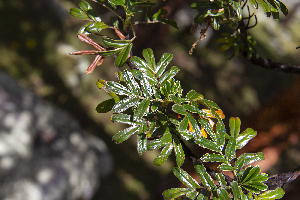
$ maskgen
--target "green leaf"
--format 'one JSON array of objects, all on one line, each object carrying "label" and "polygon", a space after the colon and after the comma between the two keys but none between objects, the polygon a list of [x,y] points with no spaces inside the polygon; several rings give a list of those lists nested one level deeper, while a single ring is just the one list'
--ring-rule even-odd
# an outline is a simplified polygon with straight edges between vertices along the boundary
[{"label": "green leaf", "polygon": [[247,167],[241,179],[240,178],[241,183],[245,183],[249,182],[259,174],[261,169],[259,166],[254,166],[256,167]]},{"label": "green leaf", "polygon": [[230,132],[231,136],[234,136],[232,137],[237,138],[240,132],[240,130],[241,120],[238,118],[231,117],[229,121]]},{"label": "green leaf", "polygon": [[264,173],[260,173],[262,174],[258,174],[255,178],[252,179],[253,182],[262,182],[267,181],[269,177],[268,178],[268,174]]},{"label": "green leaf", "polygon": [[257,132],[250,128],[247,128],[243,133],[239,134],[237,138],[236,139],[237,145],[236,143],[237,147],[235,148],[239,149],[243,148],[250,140],[256,136]]},{"label": "green leaf", "polygon": [[177,113],[182,115],[186,115],[187,114],[185,108],[181,105],[175,104],[172,106],[172,110]]},{"label": "green leaf", "polygon": [[277,6],[286,17],[288,14],[288,10],[284,3],[283,3],[279,0],[274,0],[277,5]]},{"label": "green leaf", "polygon": [[149,109],[150,101],[146,99],[143,99],[140,103],[136,110],[135,110],[133,118],[134,121],[138,121],[147,113],[147,109]]},{"label": "green leaf", "polygon": [[211,126],[207,119],[201,119],[203,118],[199,119],[199,122],[201,125],[209,135],[214,143],[215,142],[216,142],[217,139],[212,127]]},{"label": "green leaf", "polygon": [[174,167],[173,170],[174,175],[185,185],[189,188],[196,189],[196,188],[200,188],[200,187],[197,181],[193,178],[184,170],[178,167]]},{"label": "green leaf", "polygon": [[231,184],[232,190],[233,192],[234,200],[239,200],[240,198],[240,190],[237,182],[235,181],[233,181],[229,184]]},{"label": "green leaf", "polygon": [[231,166],[232,165],[225,163],[223,163],[219,165],[218,168],[219,169],[223,171],[233,171],[235,168]]},{"label": "green leaf", "polygon": [[213,20],[213,26],[215,30],[219,30],[220,26],[220,18],[218,17],[214,17]]},{"label": "green leaf", "polygon": [[78,18],[86,20],[90,18],[80,9],[78,8],[71,8],[70,10],[70,14],[75,17]]},{"label": "green leaf", "polygon": [[222,150],[224,146],[225,142],[225,135],[226,129],[225,131],[225,126],[222,121],[218,121],[216,125],[216,136],[217,140],[216,142],[217,144],[221,149]]},{"label": "green leaf", "polygon": [[87,26],[86,29],[88,32],[93,33],[99,32],[103,29],[107,28],[109,26],[102,22],[95,22],[97,23],[92,23]]},{"label": "green leaf", "polygon": [[130,127],[120,131],[115,135],[114,135],[112,139],[113,139],[114,142],[118,144],[121,143],[126,140],[138,130],[140,128],[137,126],[132,126]]},{"label": "green leaf", "polygon": [[220,151],[219,146],[210,140],[207,139],[203,137],[198,138],[196,139],[195,137],[195,142],[202,147],[205,148],[212,150],[212,151],[221,152],[221,149]]},{"label": "green leaf", "polygon": [[260,152],[258,153],[245,153],[239,156],[237,159],[235,166],[236,169],[238,170],[247,165],[258,161],[264,160],[264,154]]},{"label": "green leaf", "polygon": [[187,98],[193,101],[203,99],[203,96],[198,93],[194,90],[192,90],[188,92],[186,96]]},{"label": "green leaf", "polygon": [[79,5],[82,10],[86,12],[87,11],[91,10],[92,8],[89,3],[83,0],[82,0]]},{"label": "green leaf", "polygon": [[278,188],[274,190],[269,190],[261,194],[258,195],[259,199],[264,200],[270,200],[281,199],[284,195],[285,193],[283,189],[282,188]]},{"label": "green leaf", "polygon": [[177,97],[173,94],[172,94],[168,97],[175,102],[175,103],[180,105],[182,103],[181,99]]},{"label": "green leaf", "polygon": [[264,12],[267,16],[268,17],[270,17],[271,13],[271,11],[268,5],[265,1],[266,0],[257,0],[258,2],[262,7]]},{"label": "green leaf", "polygon": [[173,54],[168,53],[164,53],[161,58],[159,62],[156,67],[155,71],[157,79],[158,77],[159,79],[164,72],[167,66],[171,61],[173,57]]},{"label": "green leaf", "polygon": [[142,127],[141,125],[137,138],[137,149],[139,154],[142,155],[147,149],[147,138],[145,133],[147,130],[147,124],[145,123]]},{"label": "green leaf", "polygon": [[190,112],[194,113],[198,113],[199,112],[199,108],[192,105],[187,104],[183,104],[183,107]]},{"label": "green leaf", "polygon": [[103,38],[102,42],[106,45],[118,48],[120,47],[124,47],[130,43],[131,43],[131,40],[117,40],[106,37],[104,38]]},{"label": "green leaf", "polygon": [[220,109],[218,105],[212,101],[206,99],[202,99],[198,102],[200,102],[207,106],[207,107],[211,107],[219,110]]},{"label": "green leaf", "polygon": [[128,124],[132,125],[137,124],[131,120],[131,116],[126,114],[114,114],[111,119],[113,122],[117,122],[127,124]]},{"label": "green leaf", "polygon": [[253,7],[257,9],[258,7],[258,5],[257,0],[250,0],[250,4],[251,3]]},{"label": "green leaf", "polygon": [[109,2],[110,4],[124,6],[125,4],[125,0],[109,0]]},{"label": "green leaf", "polygon": [[194,163],[195,170],[196,170],[201,181],[203,185],[207,188],[212,189],[216,188],[216,185],[214,183],[212,178],[211,177],[206,171],[205,167],[198,161]]},{"label": "green leaf", "polygon": [[99,113],[106,113],[112,110],[112,109],[116,102],[116,98],[111,98],[113,99],[109,99],[104,101],[97,105],[96,110]]},{"label": "green leaf", "polygon": [[130,97],[126,98],[116,103],[113,108],[113,111],[119,113],[124,111],[133,106],[137,106],[138,104],[140,99],[138,98],[137,98]]},{"label": "green leaf", "polygon": [[173,148],[173,144],[171,143],[170,143],[166,145],[158,155],[155,159],[154,162],[155,164],[159,166],[163,164],[167,159],[171,153]]},{"label": "green leaf", "polygon": [[251,182],[247,183],[243,183],[241,186],[246,189],[255,193],[258,194],[262,191],[263,191],[267,190],[268,186],[266,184],[259,182]]},{"label": "green leaf", "polygon": [[170,189],[169,189],[163,192],[163,195],[164,199],[174,199],[178,197],[182,196],[189,192],[192,189],[188,188],[172,188]]},{"label": "green leaf", "polygon": [[154,74],[154,71],[152,69],[145,61],[138,57],[134,56],[132,56],[131,59],[132,62],[140,71],[145,72],[148,74]]},{"label": "green leaf", "polygon": [[146,98],[150,98],[154,93],[151,85],[149,82],[149,77],[146,75],[148,74],[142,73],[141,85],[144,97]]},{"label": "green leaf", "polygon": [[125,63],[127,59],[130,54],[131,49],[133,45],[132,43],[128,43],[123,49],[118,56],[115,61],[116,68],[117,67],[122,67]]},{"label": "green leaf", "polygon": [[146,60],[148,65],[152,68],[152,69],[154,72],[156,67],[154,55],[152,49],[148,48],[149,49],[144,49],[143,51],[143,55],[145,59]]},{"label": "green leaf", "polygon": [[224,187],[227,186],[227,183],[223,174],[218,172],[217,172],[215,176],[217,181],[218,182],[220,186]]},{"label": "green leaf", "polygon": [[179,72],[179,68],[174,66],[169,70],[167,71],[160,77],[159,82],[160,85],[164,85],[164,82],[171,79],[172,78]]},{"label": "green leaf", "polygon": [[217,189],[217,192],[219,196],[220,200],[231,200],[231,198],[230,198],[228,193],[224,188],[221,188]]},{"label": "green leaf", "polygon": [[240,21],[242,18],[242,9],[239,1],[234,0],[233,2],[233,6],[236,11],[237,15]]},{"label": "green leaf", "polygon": [[122,49],[123,48],[119,48],[115,49],[106,51],[98,51],[97,55],[98,53],[98,55],[107,56],[113,55],[119,53]]},{"label": "green leaf", "polygon": [[79,5],[82,10],[87,14],[89,18],[95,22],[101,22],[101,21],[100,17],[97,16],[97,12],[96,14],[90,5],[89,4],[89,3],[83,0],[82,0]]},{"label": "green leaf", "polygon": [[226,162],[226,159],[224,155],[218,154],[211,154],[208,153],[204,154],[201,158],[201,160],[204,162]]},{"label": "green leaf", "polygon": [[106,81],[106,88],[110,91],[120,95],[124,95],[129,96],[131,95],[131,91],[129,90],[124,86],[116,82],[112,81],[108,81],[107,83]]},{"label": "green leaf", "polygon": [[226,147],[225,151],[225,155],[228,161],[230,161],[234,158],[236,157],[236,142],[235,138],[231,136]]},{"label": "green leaf", "polygon": [[174,150],[176,158],[176,162],[179,167],[183,164],[185,159],[185,155],[183,150],[182,145],[177,137],[178,136],[174,136],[173,141]]},{"label": "green leaf", "polygon": [[172,136],[170,132],[169,133],[169,129],[165,129],[166,134],[164,134],[161,138],[157,139],[156,139],[152,141],[147,144],[147,149],[151,151],[162,147],[162,146],[166,146],[168,144],[172,143]]},{"label": "green leaf", "polygon": [[127,85],[129,90],[133,92],[132,93],[136,95],[141,96],[142,93],[140,89],[139,85],[134,78],[131,72],[127,70],[124,70],[123,72],[123,76]]}]

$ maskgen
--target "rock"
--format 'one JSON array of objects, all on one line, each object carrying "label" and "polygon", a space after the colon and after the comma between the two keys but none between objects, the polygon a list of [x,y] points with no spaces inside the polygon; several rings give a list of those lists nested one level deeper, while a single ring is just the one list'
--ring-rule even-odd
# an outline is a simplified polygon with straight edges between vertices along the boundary
[{"label": "rock", "polygon": [[0,72],[0,183],[0,199],[5,200],[58,200],[91,199],[95,190],[99,185],[100,175],[105,175],[109,173],[112,167],[112,160],[110,155],[104,142],[98,138],[87,135],[75,120],[65,112],[44,101],[25,89],[19,86],[17,82],[4,73]]}]

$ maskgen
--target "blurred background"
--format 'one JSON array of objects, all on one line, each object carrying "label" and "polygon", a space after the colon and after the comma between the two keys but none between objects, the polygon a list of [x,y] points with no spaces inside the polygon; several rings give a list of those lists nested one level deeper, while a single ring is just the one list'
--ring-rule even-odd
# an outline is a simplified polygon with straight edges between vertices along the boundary
[{"label": "blurred background", "polygon": [[[111,113],[99,114],[94,110],[98,104],[109,97],[105,92],[97,88],[96,83],[98,79],[111,80],[117,80],[114,74],[118,69],[114,66],[112,58],[107,58],[90,76],[84,73],[95,56],[69,56],[70,52],[93,48],[77,39],[77,31],[85,22],[69,15],[69,8],[78,7],[80,0],[0,0],[0,17],[1,21],[0,42],[0,69],[16,79],[24,87],[30,90],[43,99],[66,111],[76,119],[84,130],[89,134],[100,138],[105,142],[113,158],[114,166],[110,175],[102,179],[100,185],[93,198],[94,200],[103,199],[162,199],[161,194],[164,190],[179,185],[171,173],[175,158],[170,158],[161,168],[152,164],[157,152],[147,152],[140,157],[137,153],[135,136],[121,144],[117,145],[112,142],[111,137],[121,129],[121,125],[110,121]],[[195,12],[189,8],[190,1],[182,0],[168,0],[157,2],[169,11],[168,18],[177,20],[179,31],[167,25],[157,24],[141,25],[135,28],[137,38],[134,42],[133,54],[140,57],[143,48],[153,48],[157,62],[164,52],[171,52],[174,56],[171,66],[176,65],[181,69],[176,77],[180,80],[185,94],[193,88],[207,99],[213,100],[220,106],[226,116],[225,121],[226,126],[230,117],[240,117],[242,121],[242,131],[249,126],[258,132],[258,136],[252,141],[239,153],[261,151],[265,153],[265,160],[260,163],[263,170],[271,175],[291,171],[300,165],[300,79],[299,75],[289,74],[263,69],[248,62],[242,57],[231,57],[235,53],[231,50],[224,52],[219,50],[221,45],[216,42],[221,36],[222,31],[233,31],[221,25],[221,31],[208,30],[206,38],[199,42],[192,56],[188,53],[193,43],[198,39],[201,27],[197,28],[194,33],[190,33]],[[300,3],[296,0],[281,0],[287,5],[290,14],[285,18],[281,12],[281,19],[277,22],[265,17],[261,9],[256,10],[250,6],[251,11],[256,13],[258,17],[258,25],[249,31],[257,42],[257,50],[262,57],[269,58],[277,62],[299,65],[300,49],[296,50],[300,43]],[[300,186],[300,180],[296,180],[287,189],[287,193],[284,199],[300,199],[296,188]],[[111,14],[96,3],[88,1],[99,14],[103,14],[102,20],[107,23]],[[98,37],[92,37],[96,42]]]}]

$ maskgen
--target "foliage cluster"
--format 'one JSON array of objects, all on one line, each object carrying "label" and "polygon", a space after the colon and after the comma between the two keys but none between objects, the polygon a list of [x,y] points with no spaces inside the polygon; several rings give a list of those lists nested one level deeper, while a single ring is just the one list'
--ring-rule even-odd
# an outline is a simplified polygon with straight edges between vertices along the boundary
[{"label": "foliage cluster", "polygon": [[[241,122],[239,118],[230,118],[229,123],[230,131],[226,132],[223,120],[225,116],[217,104],[205,98],[194,90],[184,93],[181,88],[180,82],[173,77],[180,71],[177,66],[166,69],[174,56],[169,53],[164,53],[157,63],[152,49],[144,49],[142,53],[144,59],[131,55],[132,41],[137,38],[133,27],[142,23],[165,23],[177,28],[176,22],[165,18],[167,12],[164,8],[155,9],[156,3],[138,0],[93,0],[117,15],[109,22],[103,22],[87,1],[82,0],[79,5],[80,8],[71,8],[71,15],[90,22],[80,28],[78,35],[79,39],[93,46],[97,50],[84,50],[71,53],[75,55],[88,54],[97,55],[86,72],[91,73],[108,56],[115,56],[115,66],[120,67],[127,64],[131,70],[117,71],[118,82],[101,80],[97,81],[97,86],[107,92],[111,98],[99,104],[96,109],[98,113],[114,112],[110,120],[128,125],[125,129],[118,132],[113,138],[116,144],[123,142],[133,135],[137,134],[137,153],[142,154],[148,150],[160,150],[154,161],[155,165],[162,165],[174,150],[177,166],[172,169],[174,174],[187,188],[171,188],[163,193],[164,199],[172,199],[184,196],[189,199],[278,199],[282,197],[284,193],[283,189],[268,190],[268,185],[265,184],[268,179],[268,175],[260,172],[260,166],[251,166],[250,164],[264,159],[264,155],[260,153],[245,153],[237,157],[235,152],[243,147],[257,134],[254,130],[249,128],[241,132],[240,128]],[[220,49],[224,50],[234,47],[237,56],[240,52],[251,58],[255,52],[255,40],[245,31],[253,26],[249,26],[250,20],[254,17],[257,23],[257,18],[254,14],[250,15],[250,10],[246,0],[220,0],[206,1],[196,1],[191,4],[191,8],[199,11],[194,20],[195,26],[204,23],[218,31],[223,24],[234,28],[233,33],[226,33],[224,38],[219,39],[218,42],[225,43]],[[286,7],[280,0],[250,0],[250,4],[255,8],[262,7],[267,17],[272,16],[275,21],[279,18],[279,11],[286,15],[288,12]],[[187,157],[192,162],[201,182],[199,183],[181,168]],[[198,158],[189,150],[189,143],[193,143],[210,151]],[[120,39],[114,39],[100,33],[104,29],[113,29]],[[102,45],[89,38],[87,34],[95,34],[102,37]],[[139,12],[144,13],[144,21],[135,21],[135,14]],[[217,170],[210,169],[205,164],[211,162],[218,162]],[[117,9],[124,9],[124,18],[116,13]],[[247,6],[249,16],[243,18],[243,10]],[[206,28],[201,31],[200,38],[205,36]],[[231,172],[232,177],[227,176],[223,172]],[[248,20],[246,26],[243,20]]]}]

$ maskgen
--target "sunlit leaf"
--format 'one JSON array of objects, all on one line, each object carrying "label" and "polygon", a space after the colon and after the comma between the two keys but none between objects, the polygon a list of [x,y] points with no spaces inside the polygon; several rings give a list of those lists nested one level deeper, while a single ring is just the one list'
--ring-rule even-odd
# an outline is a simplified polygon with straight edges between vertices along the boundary
[{"label": "sunlit leaf", "polygon": [[115,61],[116,68],[117,67],[122,67],[125,63],[128,58],[128,57],[130,54],[131,49],[133,45],[132,43],[128,43],[123,49],[118,56]]},{"label": "sunlit leaf", "polygon": [[263,183],[259,182],[250,182],[248,183],[243,183],[241,186],[246,189],[255,193],[255,194],[259,194],[262,190],[263,191],[267,190],[268,186]]},{"label": "sunlit leaf", "polygon": [[235,168],[231,166],[232,165],[225,163],[223,163],[219,165],[218,168],[219,169],[223,171],[233,171]]},{"label": "sunlit leaf", "polygon": [[274,190],[269,190],[261,194],[260,193],[258,197],[262,200],[270,200],[281,199],[284,195],[285,193],[283,189],[279,187],[280,188],[278,188]]},{"label": "sunlit leaf", "polygon": [[236,181],[233,181],[230,183],[232,188],[234,199],[235,200],[239,200],[240,198],[240,192],[238,184]]},{"label": "sunlit leaf", "polygon": [[150,101],[146,99],[143,99],[140,103],[138,107],[137,108],[134,113],[133,120],[136,121],[140,120],[147,112],[148,108],[149,110]]},{"label": "sunlit leaf", "polygon": [[220,109],[218,105],[212,101],[206,99],[202,99],[198,102],[200,102],[209,107],[211,107],[219,110]]},{"label": "sunlit leaf", "polygon": [[200,188],[200,187],[197,181],[193,178],[184,170],[178,167],[174,167],[173,170],[174,175],[184,184],[188,187],[193,189]]},{"label": "sunlit leaf", "polygon": [[199,112],[199,108],[192,105],[187,104],[183,104],[183,107],[188,111],[194,113],[198,113]]},{"label": "sunlit leaf", "polygon": [[120,131],[115,135],[114,135],[112,139],[113,139],[114,142],[118,144],[119,143],[121,143],[126,140],[132,135],[136,132],[138,131],[139,127],[137,126],[132,126],[130,127]]},{"label": "sunlit leaf", "polygon": [[111,119],[113,122],[117,122],[127,124],[133,125],[138,123],[132,121],[131,118],[131,116],[126,114],[114,114]]},{"label": "sunlit leaf", "polygon": [[201,125],[209,135],[214,143],[215,142],[216,142],[217,139],[212,127],[208,120],[204,119],[199,119],[199,122]]},{"label": "sunlit leaf", "polygon": [[163,192],[164,199],[174,199],[176,198],[184,195],[191,190],[193,189],[190,188],[173,188],[169,189]]},{"label": "sunlit leaf", "polygon": [[132,56],[131,59],[132,62],[140,71],[145,72],[150,74],[154,74],[154,71],[153,70],[145,61],[138,57],[134,56]]},{"label": "sunlit leaf", "polygon": [[188,92],[186,96],[188,98],[191,100],[198,100],[203,99],[203,96],[195,91],[196,90],[192,90]]},{"label": "sunlit leaf", "polygon": [[250,181],[260,173],[261,168],[258,166],[254,166],[256,167],[247,167],[246,170],[245,170],[243,175],[240,180],[242,184],[243,183],[246,183]]},{"label": "sunlit leaf", "polygon": [[186,115],[187,113],[183,105],[174,104],[172,107],[172,110],[177,113],[182,115]]},{"label": "sunlit leaf", "polygon": [[216,136],[217,140],[216,142],[218,146],[222,149],[223,149],[225,142],[225,135],[226,129],[225,131],[225,126],[222,121],[218,121],[216,125]]},{"label": "sunlit leaf", "polygon": [[147,149],[147,138],[145,133],[147,130],[147,125],[146,123],[142,126],[140,126],[139,132],[137,138],[137,148],[138,152],[140,155],[144,153]]},{"label": "sunlit leaf", "polygon": [[130,40],[117,40],[106,37],[104,38],[103,38],[102,42],[106,45],[118,48],[120,47],[124,47],[130,43],[132,41]]},{"label": "sunlit leaf", "polygon": [[87,31],[91,33],[94,33],[99,32],[103,29],[107,28],[109,26],[102,22],[95,22],[97,23],[92,23],[88,26],[86,28]]},{"label": "sunlit leaf", "polygon": [[195,142],[202,147],[205,148],[209,149],[213,151],[219,152],[221,151],[219,146],[210,140],[205,138],[206,137],[201,137],[196,139],[195,137]]},{"label": "sunlit leaf", "polygon": [[161,76],[159,80],[159,84],[163,85],[166,80],[170,80],[172,78],[179,72],[179,68],[174,66],[169,70],[167,71]]},{"label": "sunlit leaf", "polygon": [[236,139],[237,145],[236,143],[237,147],[235,148],[239,149],[243,148],[252,138],[256,136],[257,132],[250,128],[246,129],[243,133],[239,134],[237,138]]},{"label": "sunlit leaf", "polygon": [[234,136],[232,137],[237,138],[240,132],[240,130],[241,120],[238,118],[231,117],[229,121],[230,132],[231,136]]},{"label": "sunlit leaf", "polygon": [[217,181],[219,184],[219,185],[225,187],[223,186],[227,186],[227,181],[226,183],[225,177],[222,173],[218,172],[217,172],[215,176]]},{"label": "sunlit leaf", "polygon": [[164,53],[166,54],[163,54],[159,62],[156,67],[155,71],[156,75],[157,78],[161,77],[161,76],[164,72],[167,66],[171,61],[173,57],[173,55],[169,53]]},{"label": "sunlit leaf", "polygon": [[224,188],[221,188],[217,189],[217,192],[219,196],[220,200],[231,200],[231,198],[230,198],[228,193]]},{"label": "sunlit leaf", "polygon": [[159,166],[163,164],[167,159],[171,153],[173,148],[173,145],[174,144],[170,143],[166,145],[161,151],[156,158],[155,157],[154,163]]},{"label": "sunlit leaf", "polygon": [[148,48],[149,49],[144,49],[143,51],[143,55],[148,64],[152,69],[154,72],[156,67],[154,55],[152,49]]},{"label": "sunlit leaf", "polygon": [[225,151],[225,155],[228,160],[229,161],[231,161],[234,157],[235,159],[236,153],[236,142],[235,138],[231,136],[227,144]]},{"label": "sunlit leaf", "polygon": [[183,150],[182,145],[177,137],[176,136],[173,138],[173,142],[174,150],[176,158],[176,162],[179,167],[183,164],[185,159],[185,155]]},{"label": "sunlit leaf", "polygon": [[86,20],[90,18],[80,9],[78,8],[71,8],[70,10],[70,14],[75,17]]},{"label": "sunlit leaf", "polygon": [[123,76],[128,87],[128,90],[129,88],[131,92],[132,90],[132,93],[136,95],[141,96],[142,93],[141,92],[139,84],[137,83],[133,76],[131,72],[127,70],[124,70],[123,72]]},{"label": "sunlit leaf", "polygon": [[194,163],[195,170],[196,170],[200,179],[202,184],[206,187],[210,189],[216,188],[216,186],[213,181],[213,180],[209,174],[207,173],[205,168],[201,163],[197,161],[197,162]]},{"label": "sunlit leaf", "polygon": [[120,95],[124,95],[129,96],[131,95],[131,91],[129,90],[124,86],[116,82],[112,81],[108,81],[107,83],[106,81],[106,87],[108,90]]},{"label": "sunlit leaf", "polygon": [[204,162],[226,162],[226,159],[224,155],[218,154],[211,154],[208,153],[204,154],[201,158],[201,160]]},{"label": "sunlit leaf", "polygon": [[150,150],[154,150],[162,147],[167,145],[168,144],[172,143],[172,136],[170,132],[167,131],[170,131],[168,130],[164,130],[167,132],[169,133],[164,134],[161,138],[156,139],[152,141],[147,144],[147,149]]},{"label": "sunlit leaf", "polygon": [[124,111],[133,106],[138,106],[139,102],[140,99],[138,98],[137,98],[130,97],[126,98],[118,102],[114,105],[113,110],[114,112],[118,112],[119,113]]}]

